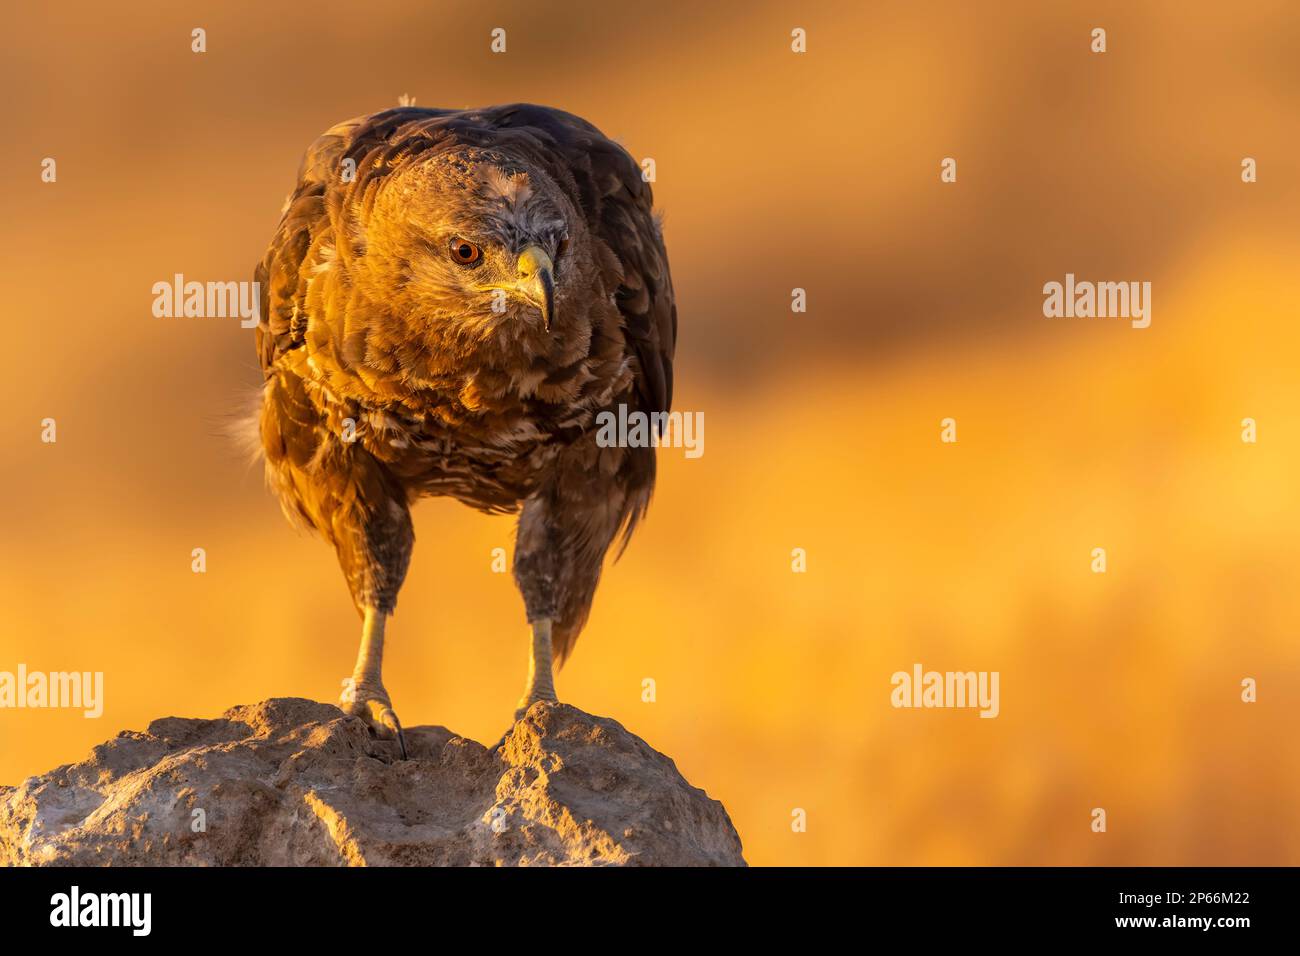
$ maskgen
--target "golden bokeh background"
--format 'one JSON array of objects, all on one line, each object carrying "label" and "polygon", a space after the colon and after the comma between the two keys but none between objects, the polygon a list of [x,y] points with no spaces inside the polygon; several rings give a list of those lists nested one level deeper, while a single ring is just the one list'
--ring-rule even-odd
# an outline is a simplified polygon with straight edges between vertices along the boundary
[{"label": "golden bokeh background", "polygon": [[[0,80],[9,93],[0,171],[6,354],[3,389],[0,670],[104,670],[107,702],[99,721],[61,710],[0,710],[0,783],[82,758],[96,742],[164,715],[203,716],[275,695],[334,699],[354,660],[358,626],[330,548],[293,532],[224,429],[259,381],[251,334],[234,320],[153,318],[151,285],[178,272],[198,281],[251,279],[305,146],[331,123],[415,96],[418,105],[456,107],[527,100],[585,116],[655,166],[680,312],[676,408],[705,411],[705,456],[663,452],[656,502],[622,561],[608,569],[588,628],[557,684],[563,699],[626,724],[728,808],[754,864],[1300,864],[1300,649],[1300,382],[1297,377],[1300,234],[1300,10],[1285,2],[577,4],[74,2],[11,9],[0,47]],[[416,508],[417,549],[391,632],[385,679],[406,724],[438,723],[487,743],[504,731],[525,676],[527,637],[511,577],[491,572],[491,549],[510,546],[513,522],[431,500]],[[938,670],[999,670],[1002,715],[892,709],[889,676],[918,662]],[[1153,324],[1042,317],[1042,283],[1078,278],[1152,281]],[[488,52],[494,26],[508,29],[508,53]],[[939,443],[942,418],[958,420],[958,444]],[[790,313],[791,288],[808,289],[808,313]],[[958,183],[939,183],[944,156],[958,159]],[[808,30],[808,53],[790,53],[791,28]],[[1108,53],[1089,52],[1094,26],[1108,29]],[[1107,548],[1109,572],[1090,573],[1092,548]],[[1091,808],[1108,810],[1108,833],[1091,833]],[[207,29],[208,53],[189,52],[193,27]],[[208,573],[190,573],[192,548],[207,549]],[[58,183],[39,181],[44,156],[57,158]],[[44,417],[58,420],[57,444],[39,441]],[[1244,156],[1258,160],[1259,182],[1240,181]],[[1241,442],[1244,417],[1258,421],[1258,444]],[[807,549],[807,573],[790,572],[794,547]],[[1245,677],[1258,681],[1258,703],[1240,701]],[[641,702],[642,679],[656,680],[657,702]],[[793,809],[807,811],[807,833],[792,832]]]}]

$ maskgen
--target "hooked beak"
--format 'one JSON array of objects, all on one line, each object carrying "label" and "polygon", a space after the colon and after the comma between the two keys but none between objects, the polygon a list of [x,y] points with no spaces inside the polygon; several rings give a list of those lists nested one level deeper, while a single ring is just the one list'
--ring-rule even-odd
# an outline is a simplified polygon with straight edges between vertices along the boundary
[{"label": "hooked beak", "polygon": [[540,246],[530,245],[520,254],[517,265],[518,279],[518,289],[525,299],[540,309],[546,330],[550,331],[554,315],[554,290],[553,264],[549,255]]}]

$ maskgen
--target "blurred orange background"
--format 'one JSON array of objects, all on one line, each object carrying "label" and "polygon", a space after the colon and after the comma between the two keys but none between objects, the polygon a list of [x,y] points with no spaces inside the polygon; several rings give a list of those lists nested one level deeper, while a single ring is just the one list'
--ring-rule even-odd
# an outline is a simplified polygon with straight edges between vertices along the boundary
[{"label": "blurred orange background", "polygon": [[[1296,373],[1300,192],[1300,10],[1288,3],[524,4],[163,2],[12,8],[0,47],[0,80],[9,92],[0,178],[7,351],[3,389],[0,670],[103,670],[107,704],[99,721],[63,710],[0,710],[0,783],[83,758],[92,744],[163,715],[204,716],[275,695],[334,700],[354,660],[359,627],[331,549],[293,531],[224,430],[260,380],[250,332],[231,319],[154,319],[151,286],[178,273],[199,281],[251,280],[305,147],[331,123],[412,97],[423,107],[535,101],[578,113],[655,165],[680,314],[675,407],[706,414],[704,457],[663,450],[656,502],[621,562],[607,569],[589,626],[557,684],[562,699],[623,722],[729,809],[753,864],[1300,864],[1300,747],[1296,746],[1300,601],[1300,385]],[[406,724],[440,724],[487,743],[504,731],[525,678],[527,635],[511,576],[491,573],[491,549],[510,546],[514,522],[427,500],[416,509],[418,547],[390,634],[385,679]],[[919,662],[929,669],[1000,671],[1001,716],[890,707],[890,674]],[[1070,272],[1085,280],[1152,281],[1152,324],[1042,317],[1042,286]],[[489,30],[507,28],[508,53],[489,53]],[[941,158],[958,159],[958,182],[940,183]],[[206,28],[208,53],[190,52],[190,29]],[[1091,573],[1092,548],[1107,548],[1109,572]],[[808,53],[790,52],[792,28],[807,29]],[[807,289],[808,313],[790,312],[792,288]],[[1105,55],[1088,49],[1095,26],[1109,31]],[[958,421],[958,443],[939,442],[944,417]],[[58,183],[39,181],[45,156],[58,160]],[[57,444],[39,441],[43,418],[57,419]],[[1092,808],[1108,810],[1108,832],[1090,831]],[[1259,182],[1240,181],[1245,156],[1258,160]],[[194,547],[208,551],[207,574],[190,572]],[[791,573],[791,549],[806,549],[807,573]],[[1258,421],[1258,444],[1240,440],[1245,417]],[[1245,677],[1258,681],[1258,703],[1240,701]],[[643,679],[656,680],[657,701],[641,702]]]}]

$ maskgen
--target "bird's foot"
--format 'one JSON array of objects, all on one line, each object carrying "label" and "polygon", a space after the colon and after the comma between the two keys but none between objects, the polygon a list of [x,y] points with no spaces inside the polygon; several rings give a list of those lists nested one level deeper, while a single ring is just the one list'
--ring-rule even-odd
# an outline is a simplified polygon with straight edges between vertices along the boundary
[{"label": "bird's foot", "polygon": [[517,723],[527,712],[532,705],[539,701],[546,701],[552,703],[556,703],[559,701],[553,691],[548,693],[533,693],[521,698],[515,711],[514,716],[514,722]]},{"label": "bird's foot", "polygon": [[343,681],[344,686],[339,705],[344,713],[361,718],[379,739],[395,739],[399,746],[402,760],[409,758],[401,723],[392,707],[387,691],[380,683],[349,678]]},{"label": "bird's foot", "polygon": [[538,694],[529,695],[520,699],[518,706],[514,713],[514,717],[511,727],[506,730],[498,741],[487,750],[495,751],[501,748],[514,726],[527,712],[531,705],[539,701],[547,701],[553,703],[558,703],[558,699],[553,692],[548,695]]}]

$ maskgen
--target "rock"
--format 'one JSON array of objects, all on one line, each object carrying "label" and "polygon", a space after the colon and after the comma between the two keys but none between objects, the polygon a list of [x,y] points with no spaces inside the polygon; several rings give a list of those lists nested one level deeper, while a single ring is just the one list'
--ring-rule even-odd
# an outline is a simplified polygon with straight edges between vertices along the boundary
[{"label": "rock", "polygon": [[723,806],[686,782],[669,759],[613,721],[561,704],[535,703],[495,751],[436,726],[407,729],[410,760],[398,760],[395,744],[374,739],[362,722],[328,705],[292,697],[232,708],[216,720],[166,718],[154,721],[144,733],[128,731],[94,748],[88,759],[0,790],[0,865],[744,865],[741,843]]}]

